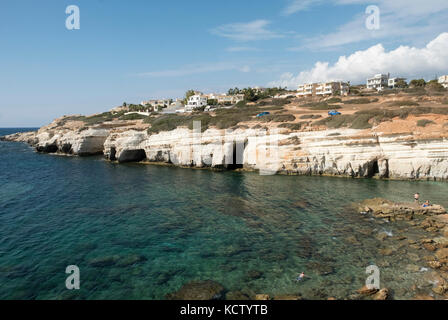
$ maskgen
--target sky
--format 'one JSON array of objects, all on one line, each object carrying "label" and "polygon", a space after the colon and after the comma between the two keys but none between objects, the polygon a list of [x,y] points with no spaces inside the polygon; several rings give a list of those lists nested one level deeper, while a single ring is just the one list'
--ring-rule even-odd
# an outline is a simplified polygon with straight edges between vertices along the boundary
[{"label": "sky", "polygon": [[[376,73],[390,73],[394,76],[431,79],[438,75],[448,74],[448,1],[444,0],[312,0],[237,0],[216,1],[204,0],[183,1],[113,0],[1,0],[0,5],[0,127],[40,127],[63,115],[104,112],[125,102],[134,103],[154,98],[181,98],[189,88],[206,92],[226,92],[230,87],[267,86],[286,86],[292,90],[300,83],[314,81],[341,80],[364,84],[366,78]],[[66,29],[66,7],[75,4],[80,11],[80,29]],[[365,25],[373,11],[365,11],[371,4],[379,8],[379,24],[373,29]]]}]

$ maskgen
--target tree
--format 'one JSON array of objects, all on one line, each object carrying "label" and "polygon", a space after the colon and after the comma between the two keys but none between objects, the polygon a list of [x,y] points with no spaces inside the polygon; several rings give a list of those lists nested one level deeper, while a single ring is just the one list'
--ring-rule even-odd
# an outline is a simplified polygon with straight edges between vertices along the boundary
[{"label": "tree", "polygon": [[440,91],[444,89],[444,87],[437,81],[439,80],[432,80],[428,82],[426,86],[431,90],[438,91]]},{"label": "tree", "polygon": [[408,86],[407,82],[405,80],[401,79],[399,80],[395,83],[395,87],[398,88],[407,88]]},{"label": "tree", "polygon": [[251,102],[256,101],[258,98],[257,94],[256,94],[254,89],[250,88],[246,88],[244,94],[244,99]]},{"label": "tree", "polygon": [[211,105],[216,105],[218,104],[218,100],[216,99],[208,99],[207,102],[208,105],[213,106]]},{"label": "tree", "polygon": [[126,107],[127,105],[127,103],[125,102],[123,102],[123,107]]},{"label": "tree", "polygon": [[423,79],[416,79],[412,80],[409,84],[409,86],[414,87],[425,87],[426,85],[426,81]]},{"label": "tree", "polygon": [[191,96],[195,95],[195,91],[193,90],[189,90],[185,93],[184,104],[187,104],[188,100]]}]

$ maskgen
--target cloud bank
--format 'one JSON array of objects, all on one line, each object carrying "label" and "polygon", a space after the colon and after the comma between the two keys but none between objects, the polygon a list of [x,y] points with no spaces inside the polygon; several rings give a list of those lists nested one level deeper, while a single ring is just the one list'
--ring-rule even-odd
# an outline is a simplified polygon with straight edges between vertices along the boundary
[{"label": "cloud bank", "polygon": [[296,75],[288,72],[282,75],[279,80],[272,82],[268,85],[294,88],[301,83],[337,80],[351,81],[353,83],[361,83],[365,82],[366,78],[378,73],[386,73],[390,72],[392,76],[414,77],[431,76],[435,74],[448,74],[448,33],[442,33],[423,48],[419,48],[407,46],[401,46],[394,50],[387,52],[381,43],[362,51],[357,51],[348,56],[343,56],[339,57],[338,61],[332,65],[328,62],[317,62],[312,69],[303,71]]}]

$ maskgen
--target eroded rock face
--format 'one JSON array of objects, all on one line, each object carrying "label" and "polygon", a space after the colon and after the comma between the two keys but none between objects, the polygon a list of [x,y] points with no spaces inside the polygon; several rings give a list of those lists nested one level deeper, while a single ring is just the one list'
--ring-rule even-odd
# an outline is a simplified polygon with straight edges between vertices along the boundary
[{"label": "eroded rock face", "polygon": [[[53,124],[34,133],[21,134],[4,137],[8,140],[29,142],[42,152],[59,152],[76,155],[104,154],[109,160],[140,161],[141,156],[131,156],[134,150],[145,150],[145,161],[167,163],[179,166],[222,168],[232,169],[241,168],[259,170],[264,174],[280,173],[306,175],[334,175],[352,177],[370,177],[408,179],[448,180],[448,141],[445,137],[418,140],[411,133],[390,135],[365,130],[345,129],[298,132],[293,132],[283,129],[271,129],[267,132],[262,129],[245,129],[227,130],[209,129],[199,135],[186,128],[178,128],[172,131],[153,134],[128,128],[119,128],[103,129],[93,127],[83,130],[72,130],[59,127]],[[139,151],[137,155],[144,154]]]},{"label": "eroded rock face", "polygon": [[102,154],[104,147],[104,142],[109,134],[109,130],[101,129],[89,129],[81,131],[67,130],[50,130],[42,129],[37,132],[30,132],[17,134],[4,137],[5,140],[10,141],[25,142],[35,147],[36,151],[47,153],[60,153],[84,156]]},{"label": "eroded rock face", "polygon": [[184,285],[176,292],[167,295],[166,298],[170,300],[216,300],[223,299],[225,290],[222,285],[214,281],[210,280],[204,281],[193,281],[188,283]]}]

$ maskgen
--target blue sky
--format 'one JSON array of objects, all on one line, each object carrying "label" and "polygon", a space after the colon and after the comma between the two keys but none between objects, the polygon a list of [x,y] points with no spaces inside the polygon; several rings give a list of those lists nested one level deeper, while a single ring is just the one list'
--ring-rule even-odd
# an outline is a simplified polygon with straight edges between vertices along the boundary
[{"label": "blue sky", "polygon": [[[433,77],[434,72],[448,73],[448,63],[442,49],[448,37],[438,37],[448,30],[448,0],[417,1],[309,0],[247,1],[176,1],[60,0],[1,0],[0,5],[0,127],[39,126],[49,123],[55,118],[67,114],[90,114],[107,110],[124,102],[137,103],[144,99],[182,96],[187,89],[222,92],[231,87],[286,85],[293,87],[300,81],[315,80],[320,77],[345,78],[354,82],[361,81],[369,72],[380,71],[386,67],[409,76]],[[374,69],[352,71],[344,67],[338,61],[342,55],[355,60],[354,52],[361,51],[363,59],[373,59],[372,55],[382,55],[386,61],[391,55],[411,59],[409,53],[412,49],[421,50],[421,56],[435,55],[439,64],[413,68],[406,62],[406,69],[379,63]],[[365,29],[366,6],[375,3],[381,10],[381,30]],[[66,30],[65,23],[67,16],[65,10],[68,5],[77,5],[80,10],[81,30]],[[319,62],[329,62],[323,70],[314,65]],[[427,50],[425,45],[437,38],[437,43]],[[409,46],[409,51],[394,52],[401,46]]]}]

